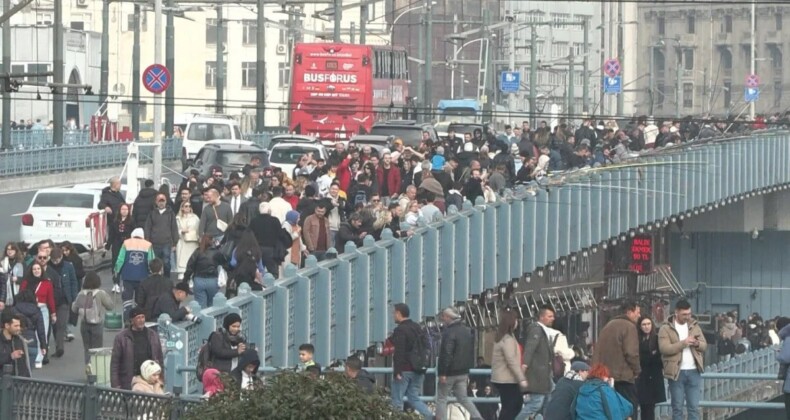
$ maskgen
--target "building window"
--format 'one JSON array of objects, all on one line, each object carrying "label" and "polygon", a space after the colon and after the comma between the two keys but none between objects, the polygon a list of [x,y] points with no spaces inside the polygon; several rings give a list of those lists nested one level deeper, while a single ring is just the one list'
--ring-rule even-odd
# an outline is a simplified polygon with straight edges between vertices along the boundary
[{"label": "building window", "polygon": [[242,20],[242,43],[246,45],[256,45],[257,41],[257,21],[253,20]]},{"label": "building window", "polygon": [[51,13],[38,13],[37,16],[37,25],[43,25],[48,26],[53,24],[53,14]]},{"label": "building window", "polygon": [[[50,65],[45,63],[38,64],[32,63],[34,64],[28,64],[27,69],[27,73],[44,73],[50,70]],[[44,83],[48,81],[48,76],[32,76],[27,78],[28,81],[34,81]]]},{"label": "building window", "polygon": [[84,29],[85,31],[85,22],[81,21],[71,21],[70,24],[70,29],[83,31]]},{"label": "building window", "polygon": [[683,108],[693,108],[694,87],[692,83],[683,83]]},{"label": "building window", "polygon": [[287,63],[280,62],[282,63],[278,63],[278,82],[280,88],[287,88],[290,83],[290,69]]},{"label": "building window", "polygon": [[723,32],[728,33],[732,33],[733,19],[731,15],[726,15],[724,21],[724,25]]},{"label": "building window", "polygon": [[721,61],[723,69],[728,70],[732,70],[733,63],[732,60],[732,55],[730,51],[726,49],[722,49],[721,52]]},{"label": "building window", "polygon": [[[216,78],[217,66],[216,61],[206,61],[205,76],[205,86],[208,88],[212,88],[216,87]],[[225,60],[223,68],[225,78],[227,81],[227,63]]]},{"label": "building window", "polygon": [[565,42],[556,42],[552,44],[552,56],[555,57],[562,57],[567,56],[567,55],[569,51],[569,44]]},{"label": "building window", "polygon": [[[217,45],[217,23],[216,19],[206,19],[206,44],[211,45]],[[227,26],[223,25],[221,34],[220,38],[222,43],[227,43],[228,37],[228,30]]]},{"label": "building window", "polygon": [[783,94],[782,86],[781,82],[776,81],[778,82],[774,82],[774,107],[781,107],[782,103],[782,92]]},{"label": "building window", "polygon": [[659,35],[665,35],[666,30],[665,29],[665,18],[660,16],[657,20],[657,24],[658,32]]},{"label": "building window", "polygon": [[574,55],[579,56],[581,56],[584,52],[584,44],[582,43],[573,43],[574,51]]},{"label": "building window", "polygon": [[257,63],[255,62],[242,62],[242,88],[255,88],[257,83],[257,71],[256,73]]},{"label": "building window", "polygon": [[694,68],[694,50],[689,48],[684,50],[684,69],[687,70],[693,70]]},{"label": "building window", "polygon": [[537,43],[536,54],[539,58],[543,56],[545,53],[545,42],[543,41],[538,41]]},{"label": "building window", "polygon": [[656,91],[654,95],[654,103],[659,107],[663,106],[665,95],[665,84],[660,82],[656,84]]},{"label": "building window", "polygon": [[687,33],[692,34],[696,33],[695,32],[695,16],[688,16],[687,19]]},{"label": "building window", "polygon": [[724,101],[724,107],[729,109],[732,105],[732,83],[728,81],[724,83],[723,91]]},{"label": "building window", "polygon": [[128,15],[127,16],[127,24],[126,31],[131,32],[135,31],[134,14],[130,14]]},{"label": "building window", "polygon": [[781,50],[775,47],[770,49],[771,53],[771,55],[772,65],[774,69],[781,69],[782,67],[782,58],[783,58]]},{"label": "building window", "polygon": [[278,41],[279,44],[286,44],[288,39],[288,32],[285,28],[289,27],[288,26],[288,21],[284,20],[280,20],[279,23],[280,23],[280,27]]},{"label": "building window", "polygon": [[782,30],[783,22],[783,18],[782,14],[777,13],[775,16],[775,27],[777,31],[778,31]]},{"label": "building window", "polygon": [[559,28],[563,28],[567,26],[567,25],[571,20],[571,15],[564,13],[551,13],[551,19],[555,26]]}]

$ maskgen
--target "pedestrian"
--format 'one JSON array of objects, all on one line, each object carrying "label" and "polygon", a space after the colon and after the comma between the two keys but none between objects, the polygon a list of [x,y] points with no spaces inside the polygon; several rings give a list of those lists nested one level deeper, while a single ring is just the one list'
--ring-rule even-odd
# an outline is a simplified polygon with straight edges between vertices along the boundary
[{"label": "pedestrian", "polygon": [[631,417],[637,418],[637,412],[638,400],[635,382],[641,371],[639,352],[639,341],[636,323],[641,315],[641,309],[635,301],[625,301],[621,307],[623,313],[609,321],[600,332],[593,356],[593,364],[600,363],[606,366],[614,381],[614,389],[630,402],[633,410]]},{"label": "pedestrian", "polygon": [[186,269],[186,265],[190,257],[199,246],[198,235],[198,231],[200,220],[193,211],[191,202],[188,200],[180,203],[179,213],[176,218],[177,228],[178,226],[179,239],[176,248],[176,266],[174,270],[177,275],[175,280],[181,280]]},{"label": "pedestrian", "polygon": [[[119,207],[119,212],[112,216],[107,216],[108,224],[108,241],[105,250],[108,246],[111,251],[111,265],[114,266],[117,262],[120,251],[126,240],[130,239],[134,226],[129,205],[125,203]],[[115,294],[121,292],[119,277],[115,276],[113,278],[114,285],[112,290]]]},{"label": "pedestrian", "polygon": [[328,202],[321,199],[317,204],[313,214],[307,217],[304,222],[303,237],[306,248],[308,252],[316,257],[318,261],[323,260],[328,249],[333,246],[329,220],[326,216],[327,212]]},{"label": "pedestrian", "polygon": [[62,293],[58,294],[56,289],[55,295],[57,316],[60,321],[55,323],[56,351],[53,357],[61,357],[64,353],[64,340],[72,341],[74,337],[68,329],[71,310],[71,306],[79,292],[79,281],[76,276],[76,272],[73,266],[70,262],[64,260],[62,250],[58,247],[54,247],[50,255],[49,266],[59,274]]},{"label": "pedestrian", "polygon": [[119,177],[112,177],[109,181],[109,185],[103,189],[97,207],[98,210],[104,210],[108,216],[117,214],[121,205],[125,203],[125,199],[121,192],[121,181]]},{"label": "pedestrian", "polygon": [[132,391],[149,394],[164,394],[163,379],[161,366],[155,361],[151,360],[147,360],[140,366],[140,375],[133,376],[132,383]]},{"label": "pedestrian", "polygon": [[256,388],[262,385],[262,381],[257,375],[260,363],[259,355],[255,349],[248,348],[240,355],[238,364],[232,371],[230,375],[238,386],[240,390],[247,390]]},{"label": "pedestrian", "polygon": [[142,228],[137,228],[132,231],[131,238],[124,241],[114,266],[114,274],[123,282],[122,293],[121,297],[123,302],[124,314],[124,319],[129,320],[129,312],[134,304],[134,300],[138,288],[141,283],[149,274],[149,264],[155,257],[152,244],[144,239],[144,232]]},{"label": "pedestrian", "polygon": [[297,268],[300,268],[302,264],[302,258],[307,254],[307,249],[302,240],[302,228],[300,225],[300,214],[296,211],[289,211],[286,215],[286,220],[282,223],[282,227],[290,236],[292,238],[290,246],[286,248],[286,255],[280,268],[281,274],[287,264],[291,264]]},{"label": "pedestrian", "polygon": [[654,325],[650,317],[642,316],[639,321],[639,345],[641,372],[637,380],[637,394],[639,398],[641,420],[651,420],[655,419],[655,405],[666,401],[665,389],[662,371],[662,365],[661,354],[658,347],[658,330]]},{"label": "pedestrian", "polygon": [[356,383],[365,394],[374,394],[376,387],[375,378],[362,367],[362,361],[356,356],[351,355],[347,358],[344,365],[344,372],[347,378],[348,378]]},{"label": "pedestrian", "polygon": [[144,230],[145,234],[145,239],[151,242],[155,256],[163,261],[164,267],[164,275],[169,278],[171,271],[171,263],[172,255],[176,250],[176,246],[180,238],[178,226],[175,215],[171,209],[167,206],[167,195],[159,193],[156,197],[156,208],[150,212],[146,221]]},{"label": "pedestrian", "polygon": [[[81,290],[84,278],[86,274],[84,267],[84,262],[77,251],[74,245],[68,241],[63,241],[60,246],[64,259],[73,265],[76,276],[78,285],[78,290]],[[78,327],[78,316],[76,312],[71,312],[69,318],[69,331],[71,331],[71,327]],[[67,334],[67,339],[69,342],[73,340],[73,334]]]},{"label": "pedestrian", "polygon": [[5,299],[0,302],[0,311],[7,306],[13,306],[15,302],[14,299],[20,288],[20,282],[24,276],[24,253],[21,252],[18,245],[13,242],[9,242],[5,248],[5,253],[0,262],[0,274],[4,275],[5,283]]},{"label": "pedestrian", "polygon": [[444,420],[447,416],[447,399],[450,392],[466,410],[473,420],[483,418],[467,395],[467,384],[469,380],[469,371],[474,365],[474,336],[470,328],[463,324],[458,310],[453,307],[448,307],[441,312],[441,319],[444,324],[439,351],[437,370],[439,377],[436,410],[436,420]]},{"label": "pedestrian", "polygon": [[156,331],[145,327],[146,319],[143,310],[135,307],[130,310],[130,325],[116,336],[114,340],[111,358],[111,388],[131,390],[133,377],[141,374],[141,365],[147,360],[152,360],[162,366],[163,360],[163,354],[160,339]]},{"label": "pedestrian", "polygon": [[777,322],[778,335],[782,342],[780,350],[776,355],[776,359],[780,364],[778,379],[782,381],[782,390],[784,394],[785,409],[789,420],[790,418],[790,369],[787,368],[790,364],[790,318],[785,317],[781,317]]},{"label": "pedestrian", "polygon": [[154,181],[149,179],[144,181],[143,185],[133,203],[133,213],[134,227],[145,228],[149,215],[157,208],[156,200],[159,193],[154,187]]},{"label": "pedestrian", "polygon": [[683,406],[685,401],[688,420],[698,420],[700,416],[699,403],[702,392],[702,380],[701,375],[704,369],[704,354],[707,348],[707,343],[703,333],[697,321],[691,317],[691,304],[684,298],[675,304],[675,312],[661,327],[658,334],[658,342],[663,364],[663,376],[668,379],[672,411],[672,420],[683,420]]},{"label": "pedestrian", "polygon": [[406,397],[411,406],[426,419],[433,419],[433,414],[427,406],[419,398],[423,385],[426,366],[422,366],[422,353],[427,349],[427,339],[420,326],[409,318],[410,313],[409,308],[405,303],[394,304],[393,314],[395,323],[398,324],[390,338],[394,346],[393,363],[393,370],[394,378],[391,388],[392,405],[399,411],[403,411],[403,398]]},{"label": "pedestrian", "polygon": [[308,368],[317,367],[320,375],[321,365],[314,361],[314,355],[315,349],[313,345],[309,343],[305,343],[299,346],[299,363],[296,368],[297,371],[303,372],[308,370]]},{"label": "pedestrian", "polygon": [[610,375],[609,370],[605,365],[599,363],[592,366],[587,379],[582,385],[572,406],[576,420],[618,420],[635,419],[632,415],[633,408],[630,402],[618,392],[613,389],[615,381]]},{"label": "pedestrian", "polygon": [[208,235],[203,235],[201,238],[199,248],[195,250],[187,263],[182,283],[188,283],[191,279],[194,284],[195,300],[200,304],[201,308],[207,308],[212,306],[214,297],[218,293],[220,288],[218,281],[219,272],[218,267],[224,264],[224,259],[219,251],[214,245],[215,241]]},{"label": "pedestrian", "polygon": [[267,272],[262,261],[261,250],[254,235],[251,231],[247,230],[243,234],[232,253],[228,283],[227,290],[234,293],[242,283],[246,283],[252,291],[258,291],[263,290],[263,275]]},{"label": "pedestrian", "polygon": [[209,399],[213,396],[220,392],[224,391],[224,385],[222,381],[221,373],[217,369],[211,368],[207,368],[203,375],[202,380],[204,394],[202,396],[203,399]]},{"label": "pedestrian", "polygon": [[573,404],[580,389],[587,378],[591,367],[585,362],[578,361],[571,364],[570,369],[557,381],[556,385],[544,407],[543,416],[545,419],[556,420],[572,420],[574,417],[572,410]]},{"label": "pedestrian", "polygon": [[28,289],[18,293],[14,300],[16,303],[11,309],[22,318],[23,324],[22,336],[28,345],[28,351],[29,365],[41,368],[41,364],[36,365],[36,360],[39,354],[45,354],[47,349],[47,336],[43,316],[38,306],[34,292]]},{"label": "pedestrian", "polygon": [[12,365],[12,375],[17,376],[31,378],[31,372],[27,351],[27,347],[21,335],[22,328],[20,316],[9,310],[4,310],[0,316],[0,321],[2,324],[2,332],[0,332],[0,368],[8,365]]},{"label": "pedestrian", "polygon": [[288,249],[293,245],[293,240],[291,236],[282,226],[283,221],[272,215],[269,203],[263,202],[259,207],[260,214],[253,219],[250,223],[249,229],[254,235],[257,242],[261,249],[261,258],[267,272],[271,273],[275,278],[279,278],[279,268],[284,260]]},{"label": "pedestrian", "polygon": [[215,187],[210,187],[205,195],[208,199],[207,206],[203,209],[200,220],[198,232],[199,236],[207,235],[213,239],[217,238],[221,239],[228,226],[232,220],[233,214],[230,205],[220,200],[220,191]]},{"label": "pedestrian", "polygon": [[151,319],[156,320],[163,314],[167,314],[170,318],[172,322],[178,322],[186,320],[191,313],[190,307],[181,305],[191,293],[189,286],[186,282],[179,282],[172,287],[172,289],[156,297],[151,308]]},{"label": "pedestrian", "polygon": [[499,415],[499,420],[513,420],[520,413],[523,403],[523,397],[522,392],[526,391],[528,384],[522,367],[519,344],[514,334],[518,327],[518,322],[515,311],[508,308],[500,312],[499,321],[492,353],[492,370],[491,381],[496,388],[500,396],[501,408]]},{"label": "pedestrian", "polygon": [[523,363],[522,367],[525,371],[527,382],[526,397],[519,418],[533,418],[538,414],[542,412],[543,404],[553,388],[553,365],[554,352],[552,345],[554,338],[549,330],[554,321],[555,313],[552,307],[545,305],[540,308],[537,321],[527,325],[523,354]]},{"label": "pedestrian", "polygon": [[85,360],[86,365],[90,362],[90,349],[94,349],[103,347],[104,320],[106,312],[113,309],[114,303],[112,299],[105,291],[101,289],[101,280],[96,272],[91,271],[86,274],[84,286],[71,306],[72,311],[78,314],[80,321],[80,331],[83,343]]},{"label": "pedestrian", "polygon": [[241,332],[242,319],[237,313],[230,313],[223,318],[223,327],[219,330],[211,333],[208,339],[209,360],[212,368],[224,373],[230,373],[237,367],[240,355],[246,351],[247,347],[246,338]]},{"label": "pedestrian", "polygon": [[135,296],[135,300],[136,306],[143,309],[147,319],[156,319],[152,314],[153,305],[156,299],[162,294],[170,292],[173,287],[173,283],[171,279],[164,276],[164,271],[162,259],[156,258],[149,263],[151,275],[142,281]]},{"label": "pedestrian", "polygon": [[38,354],[35,360],[35,364],[36,368],[41,368],[45,360],[48,347],[43,347],[48,345],[50,329],[50,325],[56,321],[57,317],[53,286],[49,279],[44,276],[44,271],[42,263],[34,262],[30,267],[26,276],[22,281],[20,288],[21,291],[30,290],[35,294],[37,303],[43,320],[47,339],[39,343],[39,348],[45,349]]},{"label": "pedestrian", "polygon": [[358,248],[362,246],[364,237],[369,233],[361,231],[362,223],[362,218],[359,212],[354,212],[348,217],[348,221],[341,223],[336,238],[337,239],[335,247],[339,255],[345,252],[345,247],[347,242],[353,242]]}]

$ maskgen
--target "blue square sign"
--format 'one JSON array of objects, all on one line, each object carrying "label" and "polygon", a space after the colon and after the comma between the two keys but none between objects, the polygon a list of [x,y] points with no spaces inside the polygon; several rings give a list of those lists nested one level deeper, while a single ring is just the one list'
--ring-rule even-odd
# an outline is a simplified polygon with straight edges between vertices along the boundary
[{"label": "blue square sign", "polygon": [[505,93],[517,93],[520,89],[520,72],[515,72],[505,71],[501,73],[500,86],[500,90]]},{"label": "blue square sign", "polygon": [[746,87],[745,90],[745,102],[749,103],[754,102],[755,102],[759,99],[759,95],[760,91],[759,88],[755,87]]},{"label": "blue square sign", "polygon": [[622,93],[622,76],[617,76],[613,77],[605,76],[603,79],[603,90],[604,94],[618,94]]}]

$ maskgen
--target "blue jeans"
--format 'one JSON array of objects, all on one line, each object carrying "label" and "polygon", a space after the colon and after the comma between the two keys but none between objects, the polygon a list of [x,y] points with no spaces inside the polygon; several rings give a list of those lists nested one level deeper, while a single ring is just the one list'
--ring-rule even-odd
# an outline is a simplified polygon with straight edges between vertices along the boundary
[{"label": "blue jeans", "polygon": [[525,394],[525,401],[523,407],[521,411],[516,418],[519,420],[527,419],[531,416],[536,416],[542,412],[543,405],[546,398],[549,394],[541,394],[531,393],[529,394]]},{"label": "blue jeans", "polygon": [[671,400],[672,412],[672,420],[683,420],[683,406],[685,401],[687,408],[688,420],[699,420],[699,404],[701,396],[701,387],[702,381],[701,374],[695,369],[681,370],[677,380],[668,380]]},{"label": "blue jeans", "polygon": [[171,269],[171,260],[173,252],[172,251],[172,246],[167,245],[165,246],[153,246],[153,250],[156,258],[158,258],[162,260],[164,267],[164,276],[168,278],[170,277]]},{"label": "blue jeans", "polygon": [[214,297],[219,291],[218,281],[217,278],[201,277],[194,277],[194,298],[199,303],[201,308],[207,308],[212,306]]},{"label": "blue jeans", "polygon": [[398,410],[403,411],[403,398],[405,396],[414,409],[422,415],[426,419],[433,419],[433,414],[427,406],[419,398],[423,386],[424,374],[419,374],[412,372],[402,372],[400,380],[395,379],[392,384],[391,391],[392,404]]},{"label": "blue jeans", "polygon": [[124,322],[129,321],[129,315],[132,308],[136,307],[135,298],[138,289],[142,281],[133,281],[123,280],[123,287],[121,295],[122,300],[123,312],[123,318]]}]

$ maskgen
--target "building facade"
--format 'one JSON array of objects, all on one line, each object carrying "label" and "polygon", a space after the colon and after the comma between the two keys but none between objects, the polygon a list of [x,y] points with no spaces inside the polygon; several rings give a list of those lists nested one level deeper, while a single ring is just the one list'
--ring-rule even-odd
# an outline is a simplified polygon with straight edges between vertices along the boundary
[{"label": "building facade", "polygon": [[636,110],[640,114],[662,116],[711,115],[715,116],[748,115],[748,104],[745,100],[746,79],[751,73],[751,48],[753,36],[755,44],[755,73],[760,78],[759,97],[755,104],[757,114],[784,113],[790,106],[790,97],[783,92],[790,84],[790,72],[785,69],[784,49],[788,48],[788,40],[781,35],[785,23],[790,24],[790,7],[773,2],[766,4],[756,3],[756,34],[751,31],[751,5],[747,3],[696,4],[691,2],[686,4],[639,3],[640,35],[636,42],[644,60],[639,60],[639,72],[652,75],[638,81],[639,105]]}]

